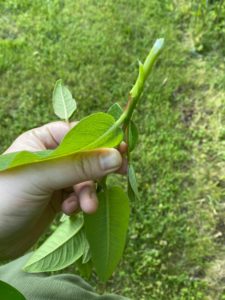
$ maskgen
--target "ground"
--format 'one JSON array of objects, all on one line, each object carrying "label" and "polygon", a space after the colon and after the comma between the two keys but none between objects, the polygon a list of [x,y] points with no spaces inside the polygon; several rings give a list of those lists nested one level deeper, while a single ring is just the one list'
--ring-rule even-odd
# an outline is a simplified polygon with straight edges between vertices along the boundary
[{"label": "ground", "polygon": [[128,93],[137,75],[138,69],[138,59],[143,60],[156,38],[165,37],[165,48],[146,86],[142,100],[134,117],[140,132],[138,148],[132,155],[135,162],[141,198],[138,202],[131,203],[132,213],[127,244],[123,259],[112,279],[103,287],[94,276],[90,281],[101,291],[105,290],[122,294],[133,299],[148,300],[196,300],[200,299],[215,300],[225,299],[225,202],[225,156],[223,151],[225,134],[224,121],[225,112],[224,71],[225,67],[224,52],[224,22],[225,4],[221,1],[182,1],[88,0],[51,0],[47,1],[9,0],[0,2],[0,74],[1,78],[0,91],[0,150],[3,151],[20,132],[56,119],[52,110],[51,97],[55,81],[60,78],[68,85],[78,103],[77,119],[96,111],[106,111],[109,106],[116,101],[125,106]]}]

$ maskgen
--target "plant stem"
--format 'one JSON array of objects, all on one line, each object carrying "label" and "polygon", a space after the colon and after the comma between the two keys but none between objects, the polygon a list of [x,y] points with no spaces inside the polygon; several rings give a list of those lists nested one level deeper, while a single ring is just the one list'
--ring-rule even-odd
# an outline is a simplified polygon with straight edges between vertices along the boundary
[{"label": "plant stem", "polygon": [[145,82],[150,73],[155,62],[157,58],[161,52],[163,48],[164,43],[164,39],[162,37],[161,39],[157,39],[145,60],[144,64],[143,65],[140,61],[139,64],[139,72],[138,77],[134,85],[129,94],[129,97],[127,105],[123,113],[120,118],[116,121],[115,125],[120,125],[124,123],[126,129],[128,123],[132,116],[134,110],[139,100],[143,90]]},{"label": "plant stem", "polygon": [[164,41],[164,39],[160,38],[162,39],[157,39],[153,46],[144,63],[144,64],[139,63],[139,74],[137,79],[134,85],[129,94],[129,97],[127,105],[124,111],[120,117],[113,125],[101,138],[102,138],[108,133],[113,131],[117,128],[123,125],[124,132],[125,132],[133,113],[135,107],[139,100],[143,90],[145,81],[150,73],[154,64],[154,63],[159,55],[163,47]]}]

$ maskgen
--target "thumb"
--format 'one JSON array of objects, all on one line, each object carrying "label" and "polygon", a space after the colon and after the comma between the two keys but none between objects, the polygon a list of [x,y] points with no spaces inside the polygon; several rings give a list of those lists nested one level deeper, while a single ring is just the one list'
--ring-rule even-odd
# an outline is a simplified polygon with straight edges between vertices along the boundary
[{"label": "thumb", "polygon": [[91,180],[95,180],[100,178],[108,174],[117,170],[121,167],[122,163],[122,159],[121,155],[118,150],[111,148],[103,148],[95,151],[85,152],[65,158],[52,161],[49,161],[38,164],[30,165],[23,169],[28,180],[34,181],[36,186],[37,186],[43,190],[52,191],[61,189],[66,188],[81,182]]}]

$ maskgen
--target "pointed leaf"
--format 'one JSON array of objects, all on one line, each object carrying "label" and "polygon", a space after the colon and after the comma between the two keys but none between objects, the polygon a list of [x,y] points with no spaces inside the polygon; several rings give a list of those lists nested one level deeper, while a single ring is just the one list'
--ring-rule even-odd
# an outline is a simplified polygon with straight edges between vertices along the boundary
[{"label": "pointed leaf", "polygon": [[98,194],[99,203],[99,207],[96,213],[91,215],[84,215],[85,224],[85,228],[91,251],[92,259],[95,268],[98,275],[101,280],[106,281],[111,276],[121,257],[124,249],[129,218],[129,200],[126,194],[120,187],[112,187]]},{"label": "pointed leaf", "polygon": [[68,121],[70,117],[76,109],[77,106],[76,103],[75,99],[73,99],[72,95],[68,88],[67,87],[63,85],[61,78],[60,80],[56,81],[55,87],[53,93],[53,108],[55,113],[58,117],[67,121]]},{"label": "pointed leaf", "polygon": [[118,120],[122,114],[123,113],[123,109],[121,107],[118,103],[115,103],[109,108],[107,113],[111,115],[116,119],[114,120]]},{"label": "pointed leaf", "polygon": [[3,171],[12,168],[24,165],[46,161],[60,158],[68,156],[74,154],[79,154],[81,152],[92,150],[103,147],[115,147],[121,142],[123,138],[123,134],[121,129],[114,126],[115,120],[112,116],[104,113],[95,113],[81,120],[75,127],[70,130],[61,143],[55,150],[49,150],[36,152],[32,153],[27,151],[16,152],[3,155],[0,155],[0,171]]},{"label": "pointed leaf", "polygon": [[138,131],[137,127],[133,121],[130,121],[129,126],[129,152],[131,152],[136,146],[138,139]]},{"label": "pointed leaf", "polygon": [[139,199],[138,185],[137,184],[136,175],[134,169],[132,165],[129,165],[128,168],[128,178],[131,188],[133,191],[136,197]]},{"label": "pointed leaf", "polygon": [[130,201],[131,202],[135,202],[137,198],[135,195],[135,193],[134,193],[129,181],[129,178],[128,181],[128,186],[127,191],[128,197]]},{"label": "pointed leaf", "polygon": [[26,300],[25,298],[17,289],[5,282],[0,280],[0,293],[1,299],[8,300]]},{"label": "pointed leaf", "polygon": [[33,273],[40,272],[55,271],[63,269],[73,263],[77,260],[83,255],[84,247],[84,231],[80,230],[83,225],[83,218],[81,217],[75,216],[63,222],[56,230],[34,253],[28,261],[24,269],[25,271]]}]

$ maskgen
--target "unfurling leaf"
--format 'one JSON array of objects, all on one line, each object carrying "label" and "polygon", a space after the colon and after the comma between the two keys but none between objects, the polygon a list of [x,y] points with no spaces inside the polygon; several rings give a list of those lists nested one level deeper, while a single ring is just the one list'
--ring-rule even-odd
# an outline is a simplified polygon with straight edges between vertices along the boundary
[{"label": "unfurling leaf", "polygon": [[61,119],[68,121],[71,115],[73,114],[77,107],[76,102],[73,98],[71,93],[67,87],[63,85],[62,81],[61,79],[56,81],[55,87],[53,93],[53,108],[56,115]]},{"label": "unfurling leaf", "polygon": [[139,199],[139,195],[137,183],[136,177],[134,169],[132,165],[129,165],[128,168],[128,178],[130,186],[136,197]]},{"label": "unfurling leaf", "polygon": [[138,130],[134,122],[132,121],[130,121],[129,126],[129,131],[128,129],[129,135],[128,139],[129,143],[129,152],[130,152],[136,147],[138,139]]},{"label": "unfurling leaf", "polygon": [[103,147],[115,147],[121,142],[123,138],[123,134],[121,129],[114,126],[115,120],[111,115],[103,113],[95,113],[83,119],[74,127],[70,130],[64,138],[60,145],[54,150],[48,150],[36,152],[32,152],[24,151],[11,153],[3,155],[0,155],[0,171],[2,171],[16,167],[60,158],[75,154],[79,155],[80,151],[81,152],[92,150]]},{"label": "unfurling leaf", "polygon": [[107,113],[111,115],[116,119],[114,120],[118,120],[122,114],[123,113],[123,109],[121,107],[118,103],[115,103],[109,108]]},{"label": "unfurling leaf", "polygon": [[129,215],[129,200],[126,194],[120,187],[113,187],[98,193],[99,205],[97,212],[91,215],[84,215],[85,229],[89,243],[92,257],[93,264],[99,277],[102,281],[106,281],[112,274],[122,256],[126,240],[126,235],[128,227]]},{"label": "unfurling leaf", "polygon": [[76,215],[63,222],[56,230],[34,253],[28,261],[24,268],[25,271],[33,273],[40,272],[55,271],[63,269],[68,266],[75,262],[82,256],[84,251],[85,241],[84,231],[81,229],[83,225],[83,220],[82,216],[78,216]]}]

